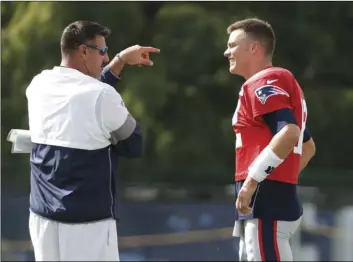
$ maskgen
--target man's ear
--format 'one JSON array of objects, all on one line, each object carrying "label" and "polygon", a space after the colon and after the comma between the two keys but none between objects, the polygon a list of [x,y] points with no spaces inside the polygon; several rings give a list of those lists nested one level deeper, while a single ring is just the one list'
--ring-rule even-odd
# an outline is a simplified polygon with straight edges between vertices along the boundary
[{"label": "man's ear", "polygon": [[81,45],[80,47],[79,45],[78,51],[82,59],[86,60],[87,50],[87,48],[85,46]]},{"label": "man's ear", "polygon": [[251,46],[250,51],[254,53],[255,52],[256,52],[259,47],[259,43],[255,41],[251,43]]},{"label": "man's ear", "polygon": [[260,43],[256,41],[255,41],[251,43],[250,50],[252,54],[255,54],[261,47]]}]

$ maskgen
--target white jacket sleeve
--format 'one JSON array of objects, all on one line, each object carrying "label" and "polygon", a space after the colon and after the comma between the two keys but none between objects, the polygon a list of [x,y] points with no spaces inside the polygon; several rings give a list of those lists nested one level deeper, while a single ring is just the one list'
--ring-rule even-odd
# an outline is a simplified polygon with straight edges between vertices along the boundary
[{"label": "white jacket sleeve", "polygon": [[116,144],[116,143],[129,137],[133,132],[136,126],[136,122],[129,112],[124,103],[120,95],[113,87],[107,86],[107,88],[103,89],[98,98],[96,106],[96,114],[98,123],[103,131],[110,140],[112,144]]}]

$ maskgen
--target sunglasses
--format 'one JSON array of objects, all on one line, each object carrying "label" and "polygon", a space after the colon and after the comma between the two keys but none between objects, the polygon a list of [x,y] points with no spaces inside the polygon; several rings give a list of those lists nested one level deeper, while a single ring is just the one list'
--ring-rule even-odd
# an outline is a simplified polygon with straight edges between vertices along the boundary
[{"label": "sunglasses", "polygon": [[92,44],[83,44],[89,48],[94,49],[99,51],[99,54],[103,56],[107,54],[108,50],[108,47],[102,47]]}]

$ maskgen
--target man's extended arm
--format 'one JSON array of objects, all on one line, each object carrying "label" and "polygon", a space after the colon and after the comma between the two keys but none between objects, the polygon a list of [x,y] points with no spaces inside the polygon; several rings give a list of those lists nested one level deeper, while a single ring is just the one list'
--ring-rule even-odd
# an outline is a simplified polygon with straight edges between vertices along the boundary
[{"label": "man's extended arm", "polygon": [[[108,66],[105,67],[102,72],[100,78],[101,81],[113,87],[116,85],[119,80],[120,74],[125,64],[132,65],[141,65],[152,66],[153,64],[152,60],[150,60],[149,53],[158,53],[161,51],[157,48],[135,45],[125,49],[112,59]],[[135,129],[129,137],[118,142],[113,148],[119,155],[123,155],[127,157],[139,157],[142,153],[142,136],[141,129],[137,123]],[[13,143],[12,153],[31,153],[31,146],[30,142],[31,140],[29,131],[26,130],[13,129],[9,132],[7,140]]]},{"label": "man's extended arm", "polygon": [[112,86],[114,88],[119,81],[121,79],[119,78],[122,70],[125,64],[125,63],[117,54],[112,60],[102,71],[100,78],[101,81]]},{"label": "man's extended arm", "polygon": [[[133,133],[126,138],[117,142],[118,143],[113,143],[113,149],[117,154],[119,156],[123,156],[129,158],[133,158],[142,156],[142,146],[143,142],[142,135],[142,131],[140,126],[135,120],[135,127]],[[118,77],[124,65],[124,63],[119,57],[115,57],[109,65],[104,68],[101,74],[100,80],[105,83],[113,87],[118,83],[120,79]]]}]

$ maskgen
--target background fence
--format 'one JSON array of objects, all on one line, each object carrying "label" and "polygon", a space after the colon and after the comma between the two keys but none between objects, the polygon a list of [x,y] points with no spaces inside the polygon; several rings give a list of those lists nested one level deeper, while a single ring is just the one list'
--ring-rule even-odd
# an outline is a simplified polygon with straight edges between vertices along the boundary
[{"label": "background fence", "polygon": [[[187,187],[171,188],[166,185],[160,186],[121,186],[121,203],[119,207],[120,220],[118,230],[121,261],[236,261],[238,250],[238,238],[231,238],[232,231],[234,208],[233,186],[219,187]],[[300,192],[304,205],[304,216],[301,228],[292,241],[294,255],[296,261],[351,261],[353,257],[353,193],[348,190],[328,190],[310,187],[300,187]],[[28,196],[2,196],[2,254],[3,260],[29,261],[33,259],[32,247],[29,240],[28,227]]]}]

